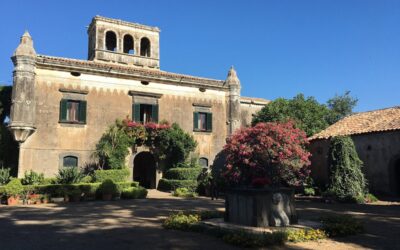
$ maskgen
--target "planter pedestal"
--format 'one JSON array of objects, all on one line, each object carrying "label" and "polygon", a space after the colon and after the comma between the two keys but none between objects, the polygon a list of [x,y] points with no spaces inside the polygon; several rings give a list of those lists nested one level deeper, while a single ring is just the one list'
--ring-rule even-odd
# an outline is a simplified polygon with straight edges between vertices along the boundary
[{"label": "planter pedestal", "polygon": [[287,226],[291,224],[297,223],[297,217],[294,202],[294,190],[289,188],[281,188],[277,189],[267,188],[260,189],[242,188],[233,189],[227,190],[225,204],[225,221],[241,225],[258,227],[281,226]]}]

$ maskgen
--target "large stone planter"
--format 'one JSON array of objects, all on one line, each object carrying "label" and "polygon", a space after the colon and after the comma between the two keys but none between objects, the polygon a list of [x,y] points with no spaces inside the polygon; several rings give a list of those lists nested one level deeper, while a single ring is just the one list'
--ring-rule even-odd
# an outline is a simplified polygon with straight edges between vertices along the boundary
[{"label": "large stone planter", "polygon": [[281,226],[288,226],[286,225],[297,223],[297,217],[294,202],[294,190],[289,188],[281,188],[277,189],[267,188],[260,189],[240,188],[232,189],[226,191],[225,210],[225,221],[241,225],[258,227]]}]

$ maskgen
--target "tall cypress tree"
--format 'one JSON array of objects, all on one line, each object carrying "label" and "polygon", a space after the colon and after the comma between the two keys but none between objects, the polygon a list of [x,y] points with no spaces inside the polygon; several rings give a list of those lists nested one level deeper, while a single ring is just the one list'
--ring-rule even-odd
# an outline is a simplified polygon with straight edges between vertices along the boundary
[{"label": "tall cypress tree", "polygon": [[328,191],[331,194],[336,198],[340,200],[345,200],[358,201],[362,200],[367,190],[367,182],[362,171],[363,163],[359,158],[352,139],[348,136],[334,137],[331,141],[329,156],[329,162],[331,173]]}]

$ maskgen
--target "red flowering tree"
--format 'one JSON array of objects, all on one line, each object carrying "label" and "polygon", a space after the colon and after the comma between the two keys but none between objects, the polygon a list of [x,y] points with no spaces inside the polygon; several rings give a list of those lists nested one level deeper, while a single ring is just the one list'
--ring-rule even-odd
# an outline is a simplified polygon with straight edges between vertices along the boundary
[{"label": "red flowering tree", "polygon": [[226,156],[226,161],[225,168],[222,173],[222,177],[232,186],[245,186],[262,187],[270,184],[276,186],[299,186],[309,173],[308,167],[310,164],[309,158],[310,154],[305,147],[308,143],[305,132],[295,127],[292,122],[281,123],[273,122],[268,123],[259,123],[253,127],[245,128],[239,130],[228,139],[224,149]]}]

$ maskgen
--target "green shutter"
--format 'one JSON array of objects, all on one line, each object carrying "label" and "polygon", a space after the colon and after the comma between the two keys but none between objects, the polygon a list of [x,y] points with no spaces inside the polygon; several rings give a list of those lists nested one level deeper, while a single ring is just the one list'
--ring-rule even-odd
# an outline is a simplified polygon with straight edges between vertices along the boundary
[{"label": "green shutter", "polygon": [[87,107],[87,101],[80,101],[79,104],[79,122],[85,123],[86,125],[86,121]]},{"label": "green shutter", "polygon": [[140,104],[133,104],[133,120],[136,122],[140,122]]},{"label": "green shutter", "polygon": [[207,131],[212,131],[212,113],[207,113],[206,115]]},{"label": "green shutter", "polygon": [[67,115],[67,101],[66,99],[62,99],[60,102],[60,107],[59,120],[62,121],[66,121]]},{"label": "green shutter", "polygon": [[198,130],[198,112],[194,112],[193,115],[193,130]]},{"label": "green shutter", "polygon": [[152,105],[152,120],[154,123],[158,123],[158,105]]}]

